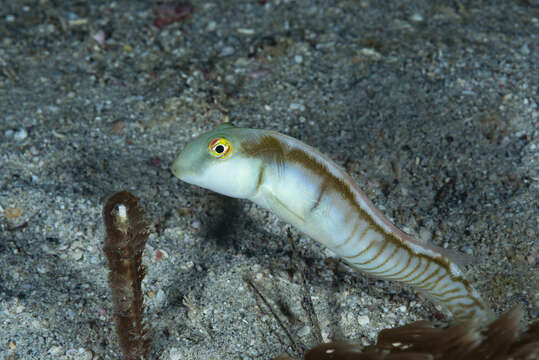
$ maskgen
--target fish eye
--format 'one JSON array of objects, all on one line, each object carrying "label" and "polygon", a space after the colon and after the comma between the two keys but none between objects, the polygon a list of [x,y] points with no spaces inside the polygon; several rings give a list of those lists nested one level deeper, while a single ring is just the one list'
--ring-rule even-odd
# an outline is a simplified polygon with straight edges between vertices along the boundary
[{"label": "fish eye", "polygon": [[227,157],[231,154],[232,146],[230,142],[225,138],[214,138],[209,144],[209,151],[212,155],[218,159],[223,159]]}]

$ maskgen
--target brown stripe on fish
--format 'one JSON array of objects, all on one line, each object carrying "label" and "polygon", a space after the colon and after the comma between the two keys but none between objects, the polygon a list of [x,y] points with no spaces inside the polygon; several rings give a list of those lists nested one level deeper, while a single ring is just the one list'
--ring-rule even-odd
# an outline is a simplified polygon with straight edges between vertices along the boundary
[{"label": "brown stripe on fish", "polygon": [[[397,277],[392,277],[393,280],[400,281],[406,281],[406,278],[411,275],[421,267],[423,263],[422,262],[422,258],[420,257],[419,256],[417,265],[409,272],[404,275]],[[412,258],[413,257],[409,256],[410,261],[411,263]]]},{"label": "brown stripe on fish", "polygon": [[440,275],[437,280],[432,283],[430,287],[425,289],[425,290],[429,291],[433,291],[438,285],[442,279],[446,277],[447,273],[444,273]]},{"label": "brown stripe on fish", "polygon": [[400,274],[404,271],[407,270],[413,258],[408,254],[406,263],[404,267],[396,273],[388,276],[391,276],[392,279],[396,279],[393,277]]},{"label": "brown stripe on fish", "polygon": [[420,286],[418,283],[417,287],[422,289],[425,290],[431,290],[436,286],[432,287],[432,283],[427,283],[428,279],[436,275],[440,272],[441,268],[438,268],[430,274],[426,279],[421,280]]},{"label": "brown stripe on fish", "polygon": [[454,297],[447,298],[442,301],[446,302],[451,302],[458,299],[469,299],[469,296],[467,295],[458,295],[456,296],[452,296]]},{"label": "brown stripe on fish", "polygon": [[[356,220],[355,224],[352,230],[344,242],[340,244],[335,246],[335,249],[337,249],[341,247],[346,245],[354,236],[358,230],[359,227],[361,223],[361,221]],[[363,235],[369,228],[368,224],[363,231],[361,237],[360,237],[361,239]]]},{"label": "brown stripe on fish", "polygon": [[328,183],[325,181],[323,181],[320,187],[320,189],[317,199],[313,205],[310,210],[311,213],[319,206],[322,198],[325,192],[328,188]]},{"label": "brown stripe on fish", "polygon": [[279,169],[283,167],[285,162],[285,157],[284,148],[281,143],[278,139],[272,136],[262,136],[256,142],[252,141],[243,141],[241,144],[241,148],[244,154],[249,157],[260,157],[270,163],[276,163]]},{"label": "brown stripe on fish", "polygon": [[420,281],[416,283],[416,280],[420,279],[431,266],[433,264],[429,262],[427,262],[425,266],[421,272],[413,277],[409,279],[403,280],[410,284],[414,285],[422,283],[422,280],[418,280]]},{"label": "brown stripe on fish", "polygon": [[[454,289],[451,289],[441,293],[437,293],[439,294],[437,295],[442,297],[459,291],[461,289],[456,288],[452,288]],[[444,288],[449,286],[453,284],[449,283],[445,285],[444,286],[441,290]]]},{"label": "brown stripe on fish", "polygon": [[439,273],[442,269],[440,266],[439,268],[434,271],[426,278],[422,280],[422,282],[426,282],[432,278]]},{"label": "brown stripe on fish", "polygon": [[[373,268],[365,269],[366,272],[373,273],[375,269],[376,270],[385,265],[392,259],[394,255],[399,252],[400,248],[396,246],[395,247],[395,248],[391,254],[380,264],[376,266]],[[394,265],[390,268],[386,270],[388,270],[392,269],[395,265]],[[378,273],[382,274],[386,271],[381,271],[383,272],[378,272]]]},{"label": "brown stripe on fish", "polygon": [[266,165],[263,163],[262,163],[259,170],[257,182],[255,189],[255,193],[258,193],[260,187],[263,183],[264,176]]},{"label": "brown stripe on fish", "polygon": [[390,241],[383,241],[382,245],[376,254],[370,259],[366,261],[357,263],[353,263],[356,265],[360,265],[360,266],[368,264],[376,260],[385,250],[389,242]]},{"label": "brown stripe on fish", "polygon": [[[374,240],[370,242],[367,247],[358,253],[352,256],[343,256],[348,259],[353,259],[359,257],[369,250],[376,242],[375,240]],[[354,262],[353,264],[355,264]]]}]

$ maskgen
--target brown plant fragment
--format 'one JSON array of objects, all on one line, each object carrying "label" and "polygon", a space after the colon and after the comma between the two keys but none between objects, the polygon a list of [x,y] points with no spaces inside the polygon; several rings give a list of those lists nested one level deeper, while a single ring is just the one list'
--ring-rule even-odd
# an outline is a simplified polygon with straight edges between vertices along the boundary
[{"label": "brown plant fragment", "polygon": [[116,327],[120,347],[124,355],[124,360],[138,360],[146,357],[149,351],[151,339],[146,336],[147,330],[143,320],[143,295],[141,289],[141,285],[146,270],[142,263],[142,255],[148,236],[147,223],[144,218],[144,211],[138,203],[138,198],[126,191],[121,191],[111,196],[107,201],[104,207],[103,212],[106,234],[103,248],[109,263],[109,285],[111,289]]},{"label": "brown plant fragment", "polygon": [[4,215],[7,220],[11,220],[15,219],[19,217],[23,214],[23,209],[19,207],[12,207],[8,209],[7,209]]},{"label": "brown plant fragment", "polygon": [[[539,320],[532,324],[523,332],[519,324],[523,314],[519,308],[515,307],[496,320],[485,326],[480,326],[477,321],[472,320],[441,328],[437,323],[426,321],[420,321],[396,328],[382,330],[378,335],[377,344],[362,349],[357,345],[340,342],[322,344],[312,348],[305,353],[304,360],[478,360],[526,360],[539,359]],[[276,359],[291,359],[284,355]]]},{"label": "brown plant fragment", "polygon": [[153,9],[154,14],[155,12],[156,18],[153,24],[159,28],[167,26],[175,22],[182,21],[192,14],[194,10],[193,6],[186,4],[177,4],[172,2],[162,3],[164,4],[156,5]]}]

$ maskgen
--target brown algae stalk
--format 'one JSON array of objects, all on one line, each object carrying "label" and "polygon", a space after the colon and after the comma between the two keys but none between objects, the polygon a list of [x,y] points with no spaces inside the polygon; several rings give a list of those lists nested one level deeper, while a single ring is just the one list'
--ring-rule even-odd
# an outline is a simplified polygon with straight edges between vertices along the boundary
[{"label": "brown algae stalk", "polygon": [[138,360],[146,357],[149,352],[151,339],[146,336],[147,330],[143,320],[144,311],[143,296],[141,289],[141,284],[147,270],[142,264],[142,255],[148,236],[147,222],[144,218],[144,209],[138,204],[139,199],[127,191],[122,191],[114,194],[107,201],[103,209],[103,216],[106,233],[103,249],[109,262],[109,273],[108,280],[112,295],[112,300],[114,308],[114,316],[119,343],[126,360]]}]

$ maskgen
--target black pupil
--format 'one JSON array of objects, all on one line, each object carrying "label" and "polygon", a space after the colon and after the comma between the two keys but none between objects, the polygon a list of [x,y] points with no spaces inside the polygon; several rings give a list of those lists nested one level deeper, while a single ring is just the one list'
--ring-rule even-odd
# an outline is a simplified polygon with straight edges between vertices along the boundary
[{"label": "black pupil", "polygon": [[225,149],[224,145],[220,145],[222,144],[218,145],[215,148],[215,152],[219,154],[223,153]]}]

